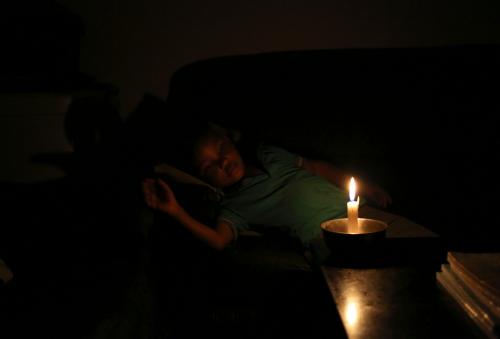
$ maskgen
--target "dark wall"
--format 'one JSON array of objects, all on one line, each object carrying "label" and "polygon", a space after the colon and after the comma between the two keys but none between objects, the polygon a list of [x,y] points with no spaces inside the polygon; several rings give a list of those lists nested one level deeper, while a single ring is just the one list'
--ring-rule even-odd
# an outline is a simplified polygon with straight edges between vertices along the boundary
[{"label": "dark wall", "polygon": [[167,94],[170,76],[181,66],[196,60],[217,56],[287,50],[438,45],[447,44],[500,42],[500,2],[493,0],[464,1],[442,0],[411,1],[328,0],[306,1],[301,0],[279,1],[271,0],[206,2],[195,0],[174,1],[170,0],[115,1],[59,0],[61,4],[80,15],[85,26],[85,34],[82,41],[81,67],[83,71],[103,81],[117,85],[121,91],[122,114],[127,115],[139,101],[146,90],[162,97]]}]

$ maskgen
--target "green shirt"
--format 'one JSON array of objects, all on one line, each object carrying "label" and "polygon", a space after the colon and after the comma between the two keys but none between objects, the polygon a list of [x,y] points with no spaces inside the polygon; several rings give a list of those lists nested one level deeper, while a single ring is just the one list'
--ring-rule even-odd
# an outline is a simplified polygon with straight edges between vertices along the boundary
[{"label": "green shirt", "polygon": [[332,184],[325,179],[310,172],[301,167],[302,158],[281,148],[263,144],[258,150],[258,158],[262,165],[265,173],[252,177],[244,178],[240,186],[236,191],[226,195],[222,202],[219,218],[228,222],[232,225],[234,235],[236,239],[240,231],[250,229],[252,224],[268,227],[285,227],[289,229],[291,235],[299,238],[305,246],[314,238],[320,236],[321,232],[320,224],[324,221],[346,216],[346,206],[348,199],[348,192]]}]

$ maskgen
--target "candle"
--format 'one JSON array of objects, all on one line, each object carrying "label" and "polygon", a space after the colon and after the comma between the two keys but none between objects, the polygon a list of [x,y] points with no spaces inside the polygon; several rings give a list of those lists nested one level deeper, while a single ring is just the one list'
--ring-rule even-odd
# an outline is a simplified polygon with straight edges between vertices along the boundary
[{"label": "candle", "polygon": [[350,200],[347,204],[348,218],[348,233],[357,233],[358,227],[358,215],[359,199],[359,195],[357,201],[355,200],[356,190],[356,185],[353,176],[350,181],[349,188],[349,194]]}]

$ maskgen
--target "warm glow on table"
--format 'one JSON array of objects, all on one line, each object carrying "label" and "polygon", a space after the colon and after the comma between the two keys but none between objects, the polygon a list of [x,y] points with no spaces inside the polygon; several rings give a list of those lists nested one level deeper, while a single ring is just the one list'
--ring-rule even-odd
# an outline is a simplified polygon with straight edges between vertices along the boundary
[{"label": "warm glow on table", "polygon": [[358,306],[356,302],[351,302],[347,304],[345,312],[345,318],[348,326],[353,327],[357,324],[358,320]]}]

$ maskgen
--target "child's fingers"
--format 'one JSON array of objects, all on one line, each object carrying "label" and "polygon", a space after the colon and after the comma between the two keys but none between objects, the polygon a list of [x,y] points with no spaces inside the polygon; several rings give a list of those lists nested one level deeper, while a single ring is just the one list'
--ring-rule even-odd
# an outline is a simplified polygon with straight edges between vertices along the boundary
[{"label": "child's fingers", "polygon": [[154,209],[158,209],[159,204],[157,196],[153,193],[151,193],[147,195],[145,199],[148,206]]},{"label": "child's fingers", "polygon": [[149,194],[151,191],[152,186],[153,182],[151,179],[144,179],[142,183],[142,189],[144,193],[145,194]]},{"label": "child's fingers", "polygon": [[153,193],[153,189],[152,184],[147,182],[143,182],[142,187],[143,192],[145,196],[145,197],[149,196]]},{"label": "child's fingers", "polygon": [[164,182],[163,180],[159,179],[158,179],[156,183],[156,188],[157,188],[156,192],[159,199],[163,201],[167,201],[174,198],[174,194],[172,190],[169,185]]},{"label": "child's fingers", "polygon": [[143,192],[146,204],[150,207],[155,209],[158,208],[158,199],[157,199],[155,190],[154,185],[154,181],[152,180],[144,180],[142,185],[143,189]]},{"label": "child's fingers", "polygon": [[146,204],[150,207],[153,207],[153,195],[151,191],[150,187],[146,186],[143,187],[144,196]]},{"label": "child's fingers", "polygon": [[151,197],[147,197],[145,200],[146,204],[151,208],[153,208],[153,201]]},{"label": "child's fingers", "polygon": [[158,183],[163,189],[169,193],[172,193],[172,191],[170,187],[166,182],[161,179],[158,179],[157,181]]},{"label": "child's fingers", "polygon": [[154,209],[158,209],[159,205],[157,196],[154,194],[152,194],[151,199],[151,207]]},{"label": "child's fingers", "polygon": [[173,191],[167,183],[161,179],[153,179],[147,178],[143,180],[142,185],[144,196],[145,201],[148,206],[154,209],[159,209],[161,205],[169,201],[174,198]]}]

